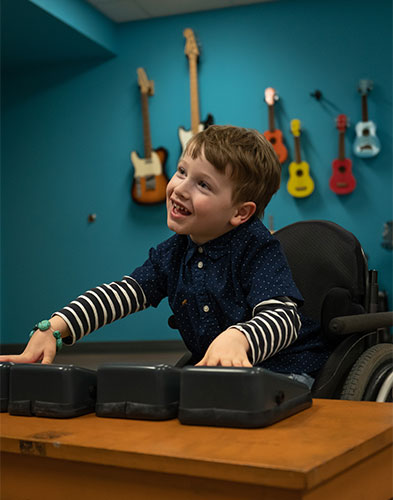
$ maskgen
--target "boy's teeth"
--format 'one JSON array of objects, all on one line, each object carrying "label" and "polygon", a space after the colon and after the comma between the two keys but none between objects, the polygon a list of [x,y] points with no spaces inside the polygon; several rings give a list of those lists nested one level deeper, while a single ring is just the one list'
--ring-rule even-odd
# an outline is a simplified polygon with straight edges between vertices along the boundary
[{"label": "boy's teeth", "polygon": [[174,208],[177,210],[182,212],[186,214],[190,212],[185,208],[180,206],[175,203],[174,204]]}]

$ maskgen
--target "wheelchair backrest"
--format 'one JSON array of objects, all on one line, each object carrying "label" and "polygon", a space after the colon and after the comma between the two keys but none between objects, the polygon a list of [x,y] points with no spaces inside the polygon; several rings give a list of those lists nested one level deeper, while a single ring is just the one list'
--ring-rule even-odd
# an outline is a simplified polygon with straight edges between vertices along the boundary
[{"label": "wheelchair backrest", "polygon": [[295,282],[305,300],[304,305],[301,310],[306,316],[310,317],[316,321],[320,321],[322,304],[325,297],[332,288],[343,288],[349,291],[354,302],[365,306],[368,270],[367,261],[359,241],[353,234],[333,222],[322,220],[310,220],[291,224],[277,231],[274,235],[280,242],[289,264]]}]

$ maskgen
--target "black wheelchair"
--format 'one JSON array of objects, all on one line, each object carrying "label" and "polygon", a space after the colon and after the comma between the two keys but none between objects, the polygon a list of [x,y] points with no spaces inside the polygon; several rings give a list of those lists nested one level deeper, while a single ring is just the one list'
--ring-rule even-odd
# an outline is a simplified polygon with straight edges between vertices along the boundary
[{"label": "black wheelchair", "polygon": [[393,346],[390,328],[393,324],[393,311],[387,311],[386,297],[378,288],[378,271],[369,269],[366,256],[357,238],[351,233],[333,222],[321,220],[311,220],[294,223],[277,231],[275,235],[281,243],[288,260],[295,282],[306,301],[301,312],[320,323],[323,334],[332,347],[332,353],[326,363],[318,373],[312,388],[312,397],[319,398],[391,402],[393,383]]}]

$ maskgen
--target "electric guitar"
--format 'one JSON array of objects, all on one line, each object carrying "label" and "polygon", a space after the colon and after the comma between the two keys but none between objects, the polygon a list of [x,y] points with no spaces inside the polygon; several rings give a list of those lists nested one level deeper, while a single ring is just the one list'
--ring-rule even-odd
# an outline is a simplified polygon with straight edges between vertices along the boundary
[{"label": "electric guitar", "polygon": [[148,105],[148,96],[154,95],[154,81],[149,81],[143,68],[138,68],[137,71],[141,97],[143,125],[144,143],[144,158],[140,158],[134,150],[131,154],[131,161],[134,168],[134,177],[131,191],[132,199],[137,203],[149,205],[164,202],[166,198],[166,188],[168,179],[164,171],[164,167],[167,157],[167,151],[162,147],[152,150]]},{"label": "electric guitar", "polygon": [[271,142],[276,153],[279,159],[280,163],[284,163],[287,160],[288,152],[283,142],[283,135],[281,131],[275,128],[274,108],[275,100],[276,102],[279,98],[274,88],[270,87],[265,89],[265,100],[268,106],[268,113],[269,129],[262,134]]},{"label": "electric guitar", "polygon": [[336,120],[336,125],[339,132],[339,153],[337,159],[333,160],[332,165],[333,173],[330,179],[329,184],[332,191],[339,195],[349,194],[356,188],[356,180],[352,173],[352,163],[351,159],[345,157],[345,131],[348,126],[346,114],[339,114]]},{"label": "electric guitar", "polygon": [[288,180],[287,187],[288,192],[293,196],[299,198],[303,198],[309,196],[314,190],[314,182],[310,175],[310,169],[309,164],[301,159],[300,141],[301,129],[301,122],[297,119],[293,119],[291,122],[291,131],[294,137],[295,153],[295,161],[292,161],[289,166],[289,174],[290,176]]},{"label": "electric guitar", "polygon": [[381,148],[379,139],[376,135],[376,127],[375,123],[369,120],[368,117],[367,96],[368,92],[372,90],[373,86],[373,82],[370,80],[360,80],[359,83],[358,90],[361,94],[362,98],[362,121],[358,122],[355,128],[356,136],[353,147],[354,154],[360,157],[366,158],[375,156],[379,153]]},{"label": "electric guitar", "polygon": [[185,53],[188,58],[189,64],[190,92],[191,116],[191,129],[187,130],[183,127],[179,127],[178,132],[183,152],[186,145],[193,136],[206,128],[214,122],[213,116],[209,114],[204,122],[200,122],[198,86],[197,73],[197,62],[199,54],[199,50],[195,38],[192,28],[186,28],[183,33],[184,37],[186,38]]}]

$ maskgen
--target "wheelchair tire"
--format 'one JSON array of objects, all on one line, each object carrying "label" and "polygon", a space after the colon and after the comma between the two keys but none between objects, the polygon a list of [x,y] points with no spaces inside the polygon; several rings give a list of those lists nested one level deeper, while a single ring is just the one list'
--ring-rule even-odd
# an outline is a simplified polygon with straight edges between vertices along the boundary
[{"label": "wheelchair tire", "polygon": [[[387,343],[381,343],[373,346],[366,350],[359,358],[353,366],[343,386],[340,399],[361,401],[362,400],[377,400],[379,395],[379,401],[383,396],[383,401],[392,401],[392,389],[393,357],[393,344]],[[384,390],[381,391],[382,385]]]}]

